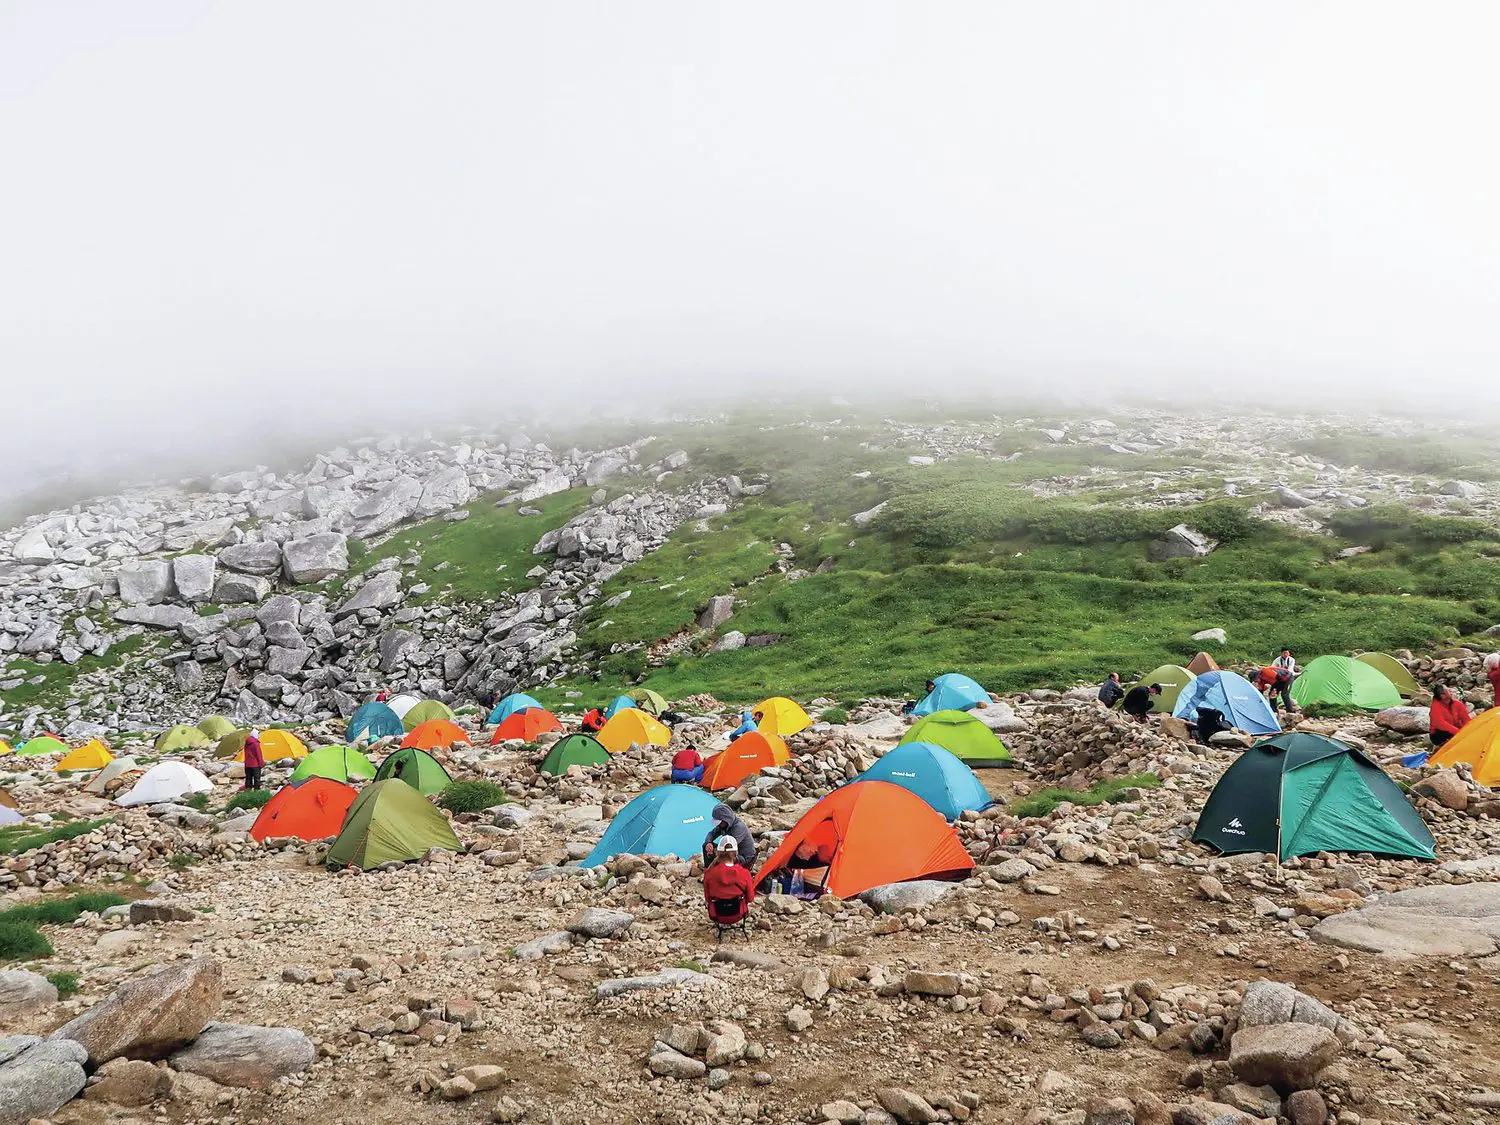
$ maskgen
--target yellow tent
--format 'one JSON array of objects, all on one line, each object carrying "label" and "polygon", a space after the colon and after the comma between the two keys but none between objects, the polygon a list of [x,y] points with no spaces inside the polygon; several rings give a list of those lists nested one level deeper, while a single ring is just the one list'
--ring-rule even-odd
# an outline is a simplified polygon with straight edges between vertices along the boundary
[{"label": "yellow tent", "polygon": [[236,727],[232,721],[221,715],[211,714],[203,718],[197,725],[198,729],[210,739],[216,740],[234,731]]},{"label": "yellow tent", "polygon": [[1500,784],[1500,707],[1493,707],[1483,712],[1463,727],[1457,734],[1431,755],[1427,765],[1453,766],[1461,762],[1471,765],[1474,782],[1493,788]]},{"label": "yellow tent", "polygon": [[0,756],[8,754],[14,753],[13,747],[8,743],[3,740],[0,740]]},{"label": "yellow tent", "polygon": [[[278,729],[264,729],[259,733],[264,760],[269,763],[285,759],[304,759],[309,751],[305,744],[292,732]],[[241,730],[230,733],[221,739],[214,755],[219,758],[233,757],[236,762],[244,762],[244,745],[249,732]]]},{"label": "yellow tent", "polygon": [[784,738],[804,730],[811,725],[812,720],[798,704],[785,697],[769,697],[751,709],[758,728],[763,733],[774,734]]},{"label": "yellow tent", "polygon": [[1421,688],[1405,665],[1392,656],[1382,652],[1365,652],[1354,656],[1355,660],[1373,667],[1394,684],[1401,695],[1410,698],[1419,693]]},{"label": "yellow tent", "polygon": [[54,771],[89,770],[101,769],[113,760],[113,756],[105,745],[97,739],[93,739],[68,753],[54,767]]},{"label": "yellow tent", "polygon": [[622,708],[600,730],[595,738],[611,753],[620,753],[635,745],[669,745],[671,738],[671,731],[657,720],[638,708]]}]

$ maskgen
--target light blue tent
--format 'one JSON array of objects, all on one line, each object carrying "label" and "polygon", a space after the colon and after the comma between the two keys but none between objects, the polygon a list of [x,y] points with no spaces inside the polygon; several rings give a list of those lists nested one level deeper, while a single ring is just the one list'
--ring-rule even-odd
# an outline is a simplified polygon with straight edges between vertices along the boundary
[{"label": "light blue tent", "polygon": [[950,673],[938,676],[933,682],[935,687],[913,710],[914,715],[920,717],[942,710],[966,711],[990,702],[989,694],[977,681],[963,674]]},{"label": "light blue tent", "polygon": [[24,818],[17,810],[4,805],[0,805],[0,826],[6,826],[21,823]]},{"label": "light blue tent", "polygon": [[982,810],[994,803],[975,773],[960,759],[944,748],[929,742],[916,741],[899,745],[858,776],[857,781],[886,781],[913,792],[948,820],[957,820],[965,809]]},{"label": "light blue tent", "polygon": [[489,724],[498,724],[502,722],[512,714],[518,711],[531,708],[542,708],[542,704],[530,695],[523,693],[514,693],[500,700],[490,713],[487,720]]},{"label": "light blue tent", "polygon": [[609,704],[604,713],[606,719],[613,718],[617,712],[625,709],[636,708],[637,704],[633,698],[627,695],[619,695]]},{"label": "light blue tent", "polygon": [[406,732],[400,717],[385,702],[373,701],[361,705],[352,716],[346,729],[346,741],[351,743],[366,737],[372,740],[393,736],[403,737]]},{"label": "light blue tent", "polygon": [[688,784],[669,784],[649,789],[632,800],[615,816],[597,845],[582,862],[583,867],[599,866],[614,856],[623,853],[658,856],[673,855],[685,860],[698,855],[710,828],[711,814],[720,799],[702,789]]},{"label": "light blue tent", "polygon": [[1232,726],[1252,735],[1266,735],[1278,733],[1282,729],[1275,713],[1257,689],[1243,677],[1231,671],[1211,671],[1198,676],[1182,687],[1172,713],[1176,717],[1196,722],[1198,708],[1207,707],[1220,711]]}]

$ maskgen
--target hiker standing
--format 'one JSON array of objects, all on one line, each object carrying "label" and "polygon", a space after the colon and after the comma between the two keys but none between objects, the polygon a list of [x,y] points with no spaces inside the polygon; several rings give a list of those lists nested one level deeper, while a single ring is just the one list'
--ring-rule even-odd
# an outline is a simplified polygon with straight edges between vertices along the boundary
[{"label": "hiker standing", "polygon": [[245,739],[244,752],[245,791],[261,789],[261,777],[265,764],[259,729],[252,729]]},{"label": "hiker standing", "polygon": [[1456,697],[1446,685],[1436,683],[1433,688],[1433,699],[1429,709],[1429,739],[1434,747],[1441,747],[1458,733],[1461,728],[1469,722],[1471,716],[1464,702]]},{"label": "hiker standing", "polygon": [[1119,672],[1111,672],[1099,689],[1097,699],[1107,708],[1112,708],[1126,695],[1125,690],[1122,686]]},{"label": "hiker standing", "polygon": [[1272,667],[1286,672],[1290,680],[1296,677],[1298,670],[1294,656],[1289,647],[1283,647],[1280,651],[1280,655],[1273,660]]}]

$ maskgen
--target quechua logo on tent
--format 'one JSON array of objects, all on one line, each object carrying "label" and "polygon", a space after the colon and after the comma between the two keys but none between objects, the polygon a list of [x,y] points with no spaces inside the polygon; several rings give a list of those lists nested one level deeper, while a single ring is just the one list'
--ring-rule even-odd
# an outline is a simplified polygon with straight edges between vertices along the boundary
[{"label": "quechua logo on tent", "polygon": [[1229,823],[1221,828],[1221,833],[1245,836],[1246,834],[1241,821],[1237,817],[1232,819]]}]

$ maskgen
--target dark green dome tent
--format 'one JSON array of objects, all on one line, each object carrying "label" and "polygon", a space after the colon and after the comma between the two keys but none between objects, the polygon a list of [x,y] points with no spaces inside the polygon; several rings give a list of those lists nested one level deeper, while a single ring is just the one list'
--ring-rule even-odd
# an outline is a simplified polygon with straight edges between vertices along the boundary
[{"label": "dark green dome tent", "polygon": [[1434,859],[1434,840],[1426,825],[1393,781],[1362,752],[1335,740],[1308,733],[1288,732],[1252,745],[1226,771],[1207,800],[1192,839],[1226,853],[1266,852],[1285,860],[1322,851],[1354,853],[1363,852],[1392,857]]},{"label": "dark green dome tent", "polygon": [[421,749],[413,747],[404,747],[396,750],[384,759],[375,774],[376,782],[398,777],[425,796],[430,796],[440,792],[451,783],[451,778],[443,767],[432,755]]},{"label": "dark green dome tent", "polygon": [[554,743],[539,767],[540,771],[559,776],[573,765],[601,764],[608,761],[609,754],[597,740],[587,734],[575,733],[567,736]]}]

